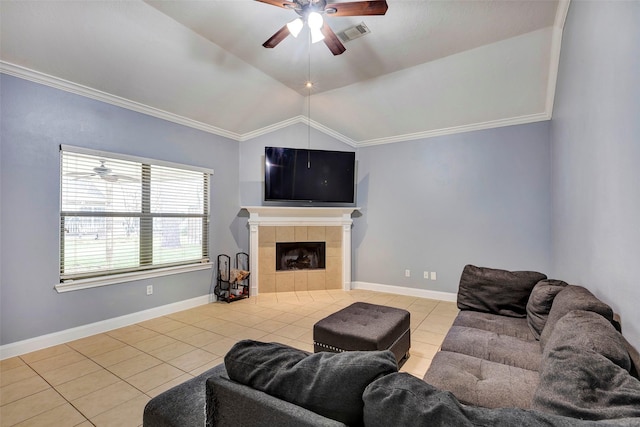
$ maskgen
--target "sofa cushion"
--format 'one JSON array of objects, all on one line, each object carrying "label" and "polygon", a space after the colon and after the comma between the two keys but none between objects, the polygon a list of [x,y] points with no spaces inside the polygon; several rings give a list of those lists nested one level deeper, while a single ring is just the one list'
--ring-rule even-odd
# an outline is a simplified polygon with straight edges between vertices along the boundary
[{"label": "sofa cushion", "polygon": [[464,310],[459,312],[454,321],[453,326],[471,327],[521,339],[521,340],[537,342],[528,325],[526,318],[517,318],[504,316],[495,314],[468,310]]},{"label": "sofa cushion", "polygon": [[596,313],[585,311],[571,311],[558,321],[544,351],[539,383],[531,406],[536,409],[560,415],[592,420],[600,420],[633,417],[640,417],[640,381],[630,375],[631,362],[622,337],[608,320]]},{"label": "sofa cushion", "polygon": [[366,386],[378,377],[398,371],[394,354],[390,351],[358,351],[338,353],[323,352],[310,355],[303,351],[281,344],[243,340],[234,345],[225,357],[225,366],[230,379],[303,407],[326,417],[351,425],[361,425],[363,408],[362,395]]},{"label": "sofa cushion", "polygon": [[444,351],[439,351],[434,357],[424,377],[425,381],[440,389],[452,392],[461,403],[491,408],[508,407],[529,408],[539,380],[538,372],[502,364],[463,354]]},{"label": "sofa cushion", "polygon": [[539,344],[535,341],[528,341],[510,336],[471,327],[452,326],[446,336],[441,346],[441,350],[464,354],[494,362],[530,370],[538,371],[540,367],[541,353]]},{"label": "sofa cushion", "polygon": [[560,280],[542,280],[535,285],[529,297],[526,307],[528,325],[535,338],[539,339],[542,331],[545,325],[555,297],[568,283]]},{"label": "sofa cushion", "polygon": [[571,311],[576,310],[582,310],[595,312],[601,315],[611,322],[613,319],[613,311],[610,306],[601,301],[597,298],[588,290],[581,286],[567,285],[557,294],[553,301],[549,315],[540,336],[541,349],[544,349],[548,340],[551,335],[556,324],[562,317]]},{"label": "sofa cushion", "polygon": [[462,310],[472,310],[492,313],[515,317],[526,317],[526,305],[531,291],[537,282],[547,278],[544,274],[531,271],[511,271],[466,265],[462,273],[457,299],[458,308]]},{"label": "sofa cushion", "polygon": [[450,393],[439,389],[406,373],[396,373],[381,378],[373,382],[366,388],[363,396],[364,404],[364,422],[367,427],[386,427],[390,426],[469,427],[477,426],[510,427],[516,426],[525,427],[552,426],[556,427],[593,426],[596,424],[563,417],[515,408],[490,409],[463,405]]}]

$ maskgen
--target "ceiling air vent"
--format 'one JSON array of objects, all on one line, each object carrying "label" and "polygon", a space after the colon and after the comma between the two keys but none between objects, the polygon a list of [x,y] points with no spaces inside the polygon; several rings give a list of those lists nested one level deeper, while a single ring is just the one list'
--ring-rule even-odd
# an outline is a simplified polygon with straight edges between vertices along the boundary
[{"label": "ceiling air vent", "polygon": [[337,35],[344,44],[355,39],[363,36],[371,32],[367,26],[362,21],[361,23],[337,33]]}]

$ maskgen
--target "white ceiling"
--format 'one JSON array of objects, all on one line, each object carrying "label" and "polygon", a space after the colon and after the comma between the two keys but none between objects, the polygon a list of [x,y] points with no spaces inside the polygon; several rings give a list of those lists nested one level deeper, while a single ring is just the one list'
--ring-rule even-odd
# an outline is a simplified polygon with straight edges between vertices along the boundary
[{"label": "white ceiling", "polygon": [[[386,16],[328,17],[326,21],[336,33],[363,21],[372,33],[345,44],[346,52],[334,57],[322,42],[310,47],[304,32],[297,38],[289,37],[272,50],[260,45],[284,24],[296,17],[295,12],[251,0],[99,1],[24,1],[1,2],[1,36],[0,55],[2,71],[63,88],[242,141],[303,119],[311,106],[312,125],[354,146],[373,144],[473,129],[548,119],[551,113],[561,32],[569,0],[387,0],[389,8]],[[309,102],[304,84],[310,76],[315,85]]]}]

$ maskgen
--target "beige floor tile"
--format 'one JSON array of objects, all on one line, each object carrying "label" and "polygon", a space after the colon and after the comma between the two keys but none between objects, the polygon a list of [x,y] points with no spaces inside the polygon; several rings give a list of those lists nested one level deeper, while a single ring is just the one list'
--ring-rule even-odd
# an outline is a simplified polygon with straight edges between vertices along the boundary
[{"label": "beige floor tile", "polygon": [[229,338],[238,340],[243,338],[251,331],[257,330],[253,328],[235,324],[236,325],[230,325],[224,330],[220,330],[216,332]]},{"label": "beige floor tile", "polygon": [[275,320],[283,322],[288,324],[292,324],[295,323],[303,318],[305,316],[303,316],[289,312],[276,316],[271,320]]},{"label": "beige floor tile", "polygon": [[225,338],[223,339],[203,347],[201,348],[204,350],[219,356],[224,356],[231,348],[231,347],[238,341],[230,338]]},{"label": "beige floor tile", "polygon": [[294,323],[293,324],[293,325],[304,328],[308,329],[312,329],[315,324],[317,321],[316,319],[309,317],[305,317]]},{"label": "beige floor tile", "polygon": [[54,390],[50,387],[49,389],[36,393],[21,399],[2,406],[2,415],[0,421],[0,426],[11,426],[64,404],[67,402]]},{"label": "beige floor tile", "polygon": [[201,374],[218,365],[225,362],[222,356],[218,356],[217,358],[213,359],[205,364],[189,372],[190,375],[196,376]]},{"label": "beige floor tile", "polygon": [[171,388],[191,379],[195,376],[186,373],[179,376],[174,379],[163,384],[153,389],[146,392],[146,395],[152,398]]},{"label": "beige floor tile", "polygon": [[44,379],[48,381],[51,385],[56,386],[96,371],[103,369],[102,367],[89,359],[86,359],[54,370],[44,372],[41,374]]},{"label": "beige floor tile", "polygon": [[184,342],[198,348],[203,347],[207,345],[220,340],[224,338],[224,336],[208,331],[203,331],[197,334],[183,339]]},{"label": "beige floor tile", "polygon": [[240,317],[234,321],[237,323],[244,326],[253,327],[267,320],[265,317],[255,314],[246,313],[240,312]]},{"label": "beige floor tile", "polygon": [[143,410],[146,404],[149,400],[149,396],[141,395],[96,416],[90,419],[96,427],[136,427],[142,425]]},{"label": "beige floor tile", "polygon": [[64,398],[70,401],[74,400],[86,395],[107,387],[120,381],[119,377],[104,369],[94,372],[57,386],[55,388]]},{"label": "beige floor tile", "polygon": [[214,318],[210,317],[205,320],[193,324],[193,326],[203,329],[203,330],[212,331],[217,328],[228,323],[227,321],[219,318]]},{"label": "beige floor tile", "polygon": [[147,352],[158,349],[177,342],[178,340],[174,338],[170,337],[166,335],[159,335],[154,337],[144,340],[138,342],[132,345],[136,348],[142,351]]},{"label": "beige floor tile", "polygon": [[177,358],[170,360],[168,363],[186,372],[192,371],[198,367],[203,365],[209,362],[214,359],[218,359],[218,356],[214,354],[201,349],[197,349],[190,352],[177,357]]},{"label": "beige floor tile", "polygon": [[96,356],[125,346],[126,344],[105,334],[100,334],[94,336],[71,342],[68,345],[85,356],[90,357]]},{"label": "beige floor tile", "polygon": [[159,359],[166,362],[184,354],[188,353],[196,349],[195,347],[177,340],[176,342],[160,348],[149,351],[149,355],[150,354]]},{"label": "beige floor tile", "polygon": [[450,325],[443,324],[435,322],[430,321],[428,316],[416,329],[416,331],[426,331],[431,332],[437,334],[445,335],[450,329]]},{"label": "beige floor tile", "polygon": [[142,354],[143,352],[132,346],[127,345],[127,346],[105,353],[92,357],[92,360],[104,367],[108,367],[127,360]]},{"label": "beige floor tile", "polygon": [[85,356],[75,351],[72,351],[37,361],[29,364],[35,371],[42,375],[44,373],[58,369],[87,359]]},{"label": "beige floor tile", "polygon": [[50,386],[46,381],[39,376],[32,376],[21,381],[12,383],[6,386],[0,388],[0,406],[7,404],[48,389]]},{"label": "beige floor tile", "polygon": [[180,328],[172,330],[165,333],[166,335],[178,340],[184,341],[184,339],[197,334],[202,333],[203,329],[195,327],[191,325],[187,325]]},{"label": "beige floor tile", "polygon": [[266,332],[269,333],[273,332],[287,325],[287,323],[271,319],[269,319],[255,326],[255,328]]},{"label": "beige floor tile", "polygon": [[428,359],[432,359],[438,350],[439,346],[418,341],[414,341],[411,346],[410,351],[411,356],[415,356]]},{"label": "beige floor tile", "polygon": [[278,330],[273,332],[273,334],[287,338],[292,339],[297,339],[303,335],[308,332],[308,329],[297,326],[292,325],[288,325]]},{"label": "beige floor tile", "polygon": [[10,384],[24,380],[39,375],[27,365],[23,365],[15,368],[4,371],[2,373],[0,376],[0,387],[4,387]]},{"label": "beige floor tile", "polygon": [[411,332],[411,338],[412,342],[421,342],[430,344],[440,346],[445,336],[444,334],[437,333],[422,329],[416,329]]},{"label": "beige floor tile", "polygon": [[144,326],[149,329],[160,333],[167,334],[167,333],[187,326],[184,322],[169,318],[167,321],[149,326]]},{"label": "beige floor tile", "polygon": [[70,404],[66,403],[30,418],[16,425],[16,427],[70,427],[77,426],[87,419]]},{"label": "beige floor tile", "polygon": [[184,374],[183,371],[166,363],[162,363],[147,370],[139,373],[127,379],[127,382],[135,387],[139,390],[146,392],[155,388]]},{"label": "beige floor tile", "polygon": [[415,356],[412,354],[400,370],[402,372],[406,372],[411,374],[420,379],[423,378],[431,363],[431,360],[424,358]]},{"label": "beige floor tile", "polygon": [[146,328],[142,327],[138,325],[131,325],[126,327],[114,330],[107,333],[110,336],[117,339],[122,341],[128,344],[133,344],[159,335],[159,333]]},{"label": "beige floor tile", "polygon": [[162,361],[148,354],[143,353],[132,358],[111,366],[108,369],[113,373],[119,377],[125,379],[162,363]]},{"label": "beige floor tile", "polygon": [[22,355],[20,357],[24,362],[28,363],[32,363],[40,360],[45,359],[63,354],[73,350],[69,346],[65,344],[61,344],[33,352]]},{"label": "beige floor tile", "polygon": [[171,318],[187,324],[193,325],[197,323],[205,320],[211,317],[206,313],[188,312],[181,315],[174,316],[173,314],[168,316]]},{"label": "beige floor tile", "polygon": [[21,357],[14,357],[2,360],[0,360],[0,372],[5,372],[5,371],[20,367],[25,365],[25,362],[20,358],[24,356],[19,356]]},{"label": "beige floor tile", "polygon": [[84,416],[90,419],[123,403],[142,395],[141,391],[123,381],[120,381],[89,394],[76,399],[71,402]]}]

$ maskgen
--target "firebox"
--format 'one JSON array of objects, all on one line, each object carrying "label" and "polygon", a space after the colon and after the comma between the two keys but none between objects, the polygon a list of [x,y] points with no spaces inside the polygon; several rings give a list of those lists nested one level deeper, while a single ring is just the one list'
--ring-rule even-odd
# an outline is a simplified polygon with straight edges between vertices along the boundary
[{"label": "firebox", "polygon": [[291,270],[301,270],[326,269],[325,255],[326,251],[326,242],[286,242],[284,243],[276,243],[276,271]]}]

